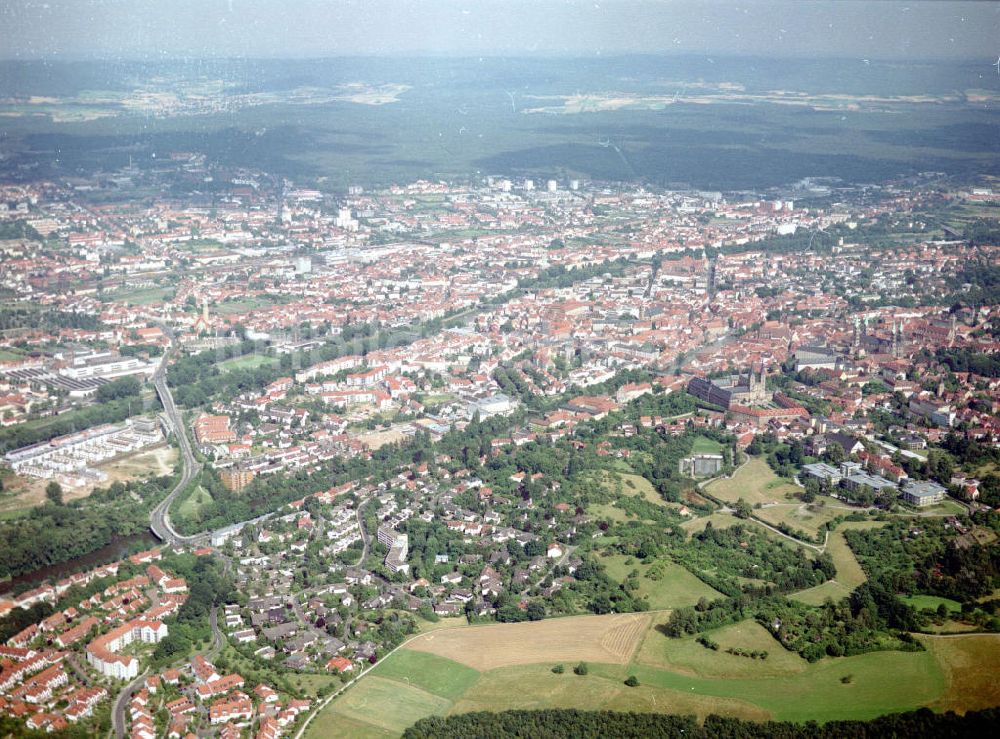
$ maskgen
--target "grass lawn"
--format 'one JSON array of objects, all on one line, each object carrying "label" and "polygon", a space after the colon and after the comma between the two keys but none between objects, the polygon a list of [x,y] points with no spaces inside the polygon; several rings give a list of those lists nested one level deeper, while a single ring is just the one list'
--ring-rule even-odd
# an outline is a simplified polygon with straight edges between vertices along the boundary
[{"label": "grass lawn", "polygon": [[717,454],[721,453],[722,445],[713,439],[702,436],[697,436],[694,441],[692,452],[694,454]]},{"label": "grass lawn", "polygon": [[[599,558],[610,577],[620,583],[626,579],[631,571],[635,570],[639,571],[639,582],[638,593],[646,598],[652,610],[671,609],[695,605],[702,596],[710,600],[721,597],[720,593],[700,580],[682,566],[668,561],[660,561],[646,566],[640,560],[621,555]],[[625,563],[632,558],[631,564]]]},{"label": "grass lawn", "polygon": [[[759,624],[751,619],[706,632],[721,647],[717,652],[698,644],[695,636],[678,639],[669,638],[654,629],[649,631],[637,657],[637,662],[651,666],[666,668],[692,676],[719,678],[739,678],[772,677],[798,674],[807,670],[809,663],[796,653],[788,651]],[[768,658],[763,660],[733,655],[724,652],[728,648],[738,648],[750,651],[768,651]]]},{"label": "grass lawn", "polygon": [[118,302],[123,302],[133,305],[147,305],[162,302],[174,294],[175,290],[173,287],[150,287],[107,294],[106,298]]},{"label": "grass lawn", "polygon": [[372,671],[372,675],[382,678],[393,680],[418,688],[437,696],[451,700],[458,698],[479,679],[480,673],[476,670],[452,660],[429,653],[403,649],[394,658],[378,665]]},{"label": "grass lawn", "polygon": [[274,364],[276,360],[272,357],[260,354],[251,354],[226,360],[218,364],[220,371],[230,371],[240,369],[254,369],[262,366]]},{"label": "grass lawn", "polygon": [[958,502],[953,500],[946,499],[938,504],[924,508],[914,509],[925,515],[961,515],[967,513],[967,509]]},{"label": "grass lawn", "polygon": [[609,521],[622,522],[628,520],[630,514],[612,504],[593,504],[588,507],[588,513],[593,516],[599,519],[605,519]]},{"label": "grass lawn", "polygon": [[848,512],[840,508],[831,508],[828,503],[836,503],[833,498],[819,498],[816,502],[823,501],[828,505],[807,504],[799,502],[767,507],[755,510],[755,515],[762,520],[776,527],[783,523],[814,536],[819,533],[821,527],[828,522],[840,515]]},{"label": "grass lawn", "polygon": [[[762,708],[778,720],[801,721],[816,720],[821,722],[836,719],[867,719],[887,713],[912,709],[938,700],[946,691],[949,680],[931,652],[877,652],[851,657],[821,660],[794,674],[771,677],[694,677],[658,667],[638,665],[633,670],[642,684],[726,699],[741,699]],[[850,675],[850,683],[840,681]]]},{"label": "grass lawn", "polygon": [[903,602],[918,610],[929,609],[936,611],[941,604],[945,605],[951,613],[961,613],[961,603],[948,598],[929,595],[908,595],[910,596],[899,596]]},{"label": "grass lawn", "polygon": [[188,518],[197,516],[202,507],[211,503],[213,499],[209,492],[200,485],[180,504],[178,511],[180,514]]},{"label": "grass lawn", "polygon": [[698,517],[684,522],[680,527],[692,534],[699,533],[704,530],[709,522],[716,528],[727,528],[734,525],[740,520],[730,514],[714,513],[707,516]]},{"label": "grass lawn", "polygon": [[763,458],[755,457],[739,468],[732,478],[716,480],[704,487],[706,492],[726,502],[735,503],[740,497],[752,505],[756,503],[787,503],[793,494],[801,492],[802,488],[777,476],[771,469]]}]

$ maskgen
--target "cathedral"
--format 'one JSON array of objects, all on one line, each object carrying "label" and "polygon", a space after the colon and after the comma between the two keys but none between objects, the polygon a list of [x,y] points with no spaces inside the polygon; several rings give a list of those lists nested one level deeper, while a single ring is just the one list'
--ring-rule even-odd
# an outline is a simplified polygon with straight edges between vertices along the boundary
[{"label": "cathedral", "polygon": [[766,388],[766,370],[762,364],[757,372],[752,366],[747,373],[739,373],[725,377],[710,379],[695,377],[689,381],[687,389],[689,393],[706,402],[728,409],[734,406],[749,406],[766,405],[772,401],[772,393]]}]

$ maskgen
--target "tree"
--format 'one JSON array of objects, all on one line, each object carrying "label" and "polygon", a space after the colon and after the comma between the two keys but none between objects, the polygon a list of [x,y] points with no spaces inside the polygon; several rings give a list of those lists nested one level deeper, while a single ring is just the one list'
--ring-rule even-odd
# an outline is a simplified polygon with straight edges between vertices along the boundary
[{"label": "tree", "polygon": [[545,607],[541,602],[532,600],[534,601],[529,602],[526,609],[527,615],[529,621],[536,621],[544,619],[546,614]]},{"label": "tree", "polygon": [[60,484],[55,481],[50,481],[46,487],[45,492],[49,501],[56,505],[63,505],[63,491]]},{"label": "tree", "polygon": [[555,674],[563,674],[564,672],[564,666],[561,664],[557,664],[552,668],[552,672]]},{"label": "tree", "polygon": [[574,669],[574,673],[580,676],[584,676],[588,674],[588,668],[585,662],[580,662]]},{"label": "tree", "polygon": [[751,515],[752,511],[750,504],[742,497],[736,502],[734,512],[737,517],[745,519],[749,519]]},{"label": "tree", "polygon": [[630,675],[624,682],[625,685],[629,687],[637,687],[641,684],[638,679],[635,675]]}]

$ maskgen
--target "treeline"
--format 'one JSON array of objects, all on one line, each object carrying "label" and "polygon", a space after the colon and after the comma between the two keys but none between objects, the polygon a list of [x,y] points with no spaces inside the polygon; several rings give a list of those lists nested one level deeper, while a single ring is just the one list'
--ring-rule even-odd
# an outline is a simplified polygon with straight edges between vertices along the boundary
[{"label": "treeline", "polygon": [[0,222],[0,240],[4,240],[25,239],[37,241],[42,241],[42,236],[31,226],[24,220]]},{"label": "treeline", "polygon": [[142,412],[142,406],[126,398],[122,398],[75,410],[47,419],[39,424],[27,423],[0,429],[0,454],[26,446],[103,424],[120,422],[133,415]]},{"label": "treeline", "polygon": [[0,330],[27,329],[46,331],[57,331],[61,329],[77,329],[94,330],[104,327],[97,316],[83,313],[26,307],[14,306],[0,309]]},{"label": "treeline", "polygon": [[593,711],[566,709],[466,713],[445,717],[433,716],[419,720],[404,732],[403,739],[504,739],[510,737],[523,737],[533,739],[646,739],[650,737],[671,737],[682,739],[861,739],[892,736],[976,737],[993,735],[1000,717],[1000,709],[994,708],[958,715],[952,712],[940,714],[924,708],[916,711],[887,715],[867,721],[850,720],[800,724],[791,722],[755,722],[709,714],[700,726],[695,717],[656,713]]}]

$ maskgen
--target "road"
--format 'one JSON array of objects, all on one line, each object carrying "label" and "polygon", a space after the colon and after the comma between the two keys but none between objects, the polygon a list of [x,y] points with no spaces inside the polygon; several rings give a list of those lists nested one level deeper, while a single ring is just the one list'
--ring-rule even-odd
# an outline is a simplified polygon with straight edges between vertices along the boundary
[{"label": "road", "polygon": [[369,498],[358,504],[356,511],[357,519],[363,543],[363,548],[362,553],[356,566],[361,566],[365,561],[369,553],[370,547],[370,534],[368,534],[362,514],[363,508],[372,500]]},{"label": "road", "polygon": [[177,439],[181,452],[182,470],[181,479],[164,500],[152,510],[150,518],[150,528],[157,537],[168,544],[193,544],[205,539],[206,535],[182,536],[172,526],[169,516],[169,509],[175,499],[201,471],[201,466],[196,459],[182,417],[175,404],[166,379],[167,364],[177,346],[173,333],[167,326],[160,326],[171,340],[171,348],[164,354],[158,367],[153,376],[154,386]]},{"label": "road", "polygon": [[136,678],[125,686],[119,693],[114,703],[112,716],[113,720],[113,732],[117,739],[123,739],[126,735],[125,711],[133,695],[143,683],[148,671],[147,669]]},{"label": "road", "polygon": [[224,645],[224,636],[218,626],[218,606],[214,606],[211,611],[210,616],[210,623],[212,634],[213,643],[209,651],[205,653],[205,659],[211,662],[221,653]]}]

